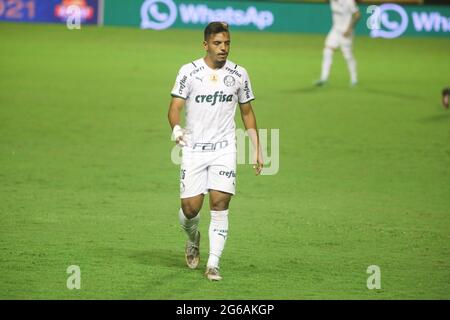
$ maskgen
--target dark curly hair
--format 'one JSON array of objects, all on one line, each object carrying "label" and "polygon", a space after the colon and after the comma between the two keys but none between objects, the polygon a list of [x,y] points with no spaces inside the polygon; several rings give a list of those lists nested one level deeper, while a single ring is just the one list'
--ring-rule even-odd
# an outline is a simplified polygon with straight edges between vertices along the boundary
[{"label": "dark curly hair", "polygon": [[210,22],[206,27],[204,30],[204,40],[207,41],[210,36],[215,34],[225,32],[229,33],[228,24],[224,22],[220,22],[214,21],[216,22]]}]

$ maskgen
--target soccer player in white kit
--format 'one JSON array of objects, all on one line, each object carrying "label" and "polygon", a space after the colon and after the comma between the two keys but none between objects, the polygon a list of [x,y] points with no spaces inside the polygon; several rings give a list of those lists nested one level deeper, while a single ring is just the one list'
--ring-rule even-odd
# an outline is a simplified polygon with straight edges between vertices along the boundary
[{"label": "soccer player in white kit", "polygon": [[347,63],[351,81],[351,85],[357,85],[357,74],[356,61],[353,55],[352,50],[354,32],[354,27],[360,16],[359,10],[354,0],[330,0],[330,4],[332,12],[332,19],[333,25],[326,39],[323,54],[322,67],[320,80],[316,82],[316,85],[320,86],[326,83],[329,76],[332,63],[333,54],[336,49],[340,48]]},{"label": "soccer player in white kit", "polygon": [[[168,114],[169,122],[172,128],[172,136],[182,148],[182,159],[180,177],[180,189],[181,207],[179,211],[179,221],[188,238],[185,249],[185,259],[189,268],[194,269],[199,265],[200,234],[198,230],[199,216],[205,194],[209,193],[210,210],[211,216],[209,231],[209,241],[210,249],[205,274],[208,279],[217,281],[223,279],[219,273],[219,262],[228,234],[228,209],[231,196],[235,194],[236,166],[236,143],[234,115],[238,103],[245,129],[257,132],[256,120],[251,103],[254,97],[249,77],[245,69],[227,59],[230,47],[230,35],[227,23],[212,22],[205,28],[203,45],[206,52],[206,56],[184,65],[180,68],[175,84],[171,93],[172,97]],[[254,167],[258,176],[263,166],[262,158],[258,151]],[[180,113],[184,105],[186,109],[186,124],[184,129],[180,125]],[[256,132],[254,142],[259,151],[259,138]]]}]

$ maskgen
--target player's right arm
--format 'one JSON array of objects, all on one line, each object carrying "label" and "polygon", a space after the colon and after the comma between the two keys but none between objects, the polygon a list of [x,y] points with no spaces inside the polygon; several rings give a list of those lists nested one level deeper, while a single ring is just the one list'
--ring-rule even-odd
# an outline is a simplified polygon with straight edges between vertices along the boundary
[{"label": "player's right arm", "polygon": [[177,97],[172,97],[170,104],[168,113],[168,117],[169,123],[172,129],[176,126],[174,125],[180,125],[180,123],[181,113],[184,106],[185,100],[181,98]]},{"label": "player's right arm", "polygon": [[352,34],[356,24],[359,20],[361,16],[361,15],[357,6],[356,7],[356,3],[352,2],[352,4],[349,9],[352,13],[352,17],[349,25],[347,29],[344,33],[345,38],[346,37],[348,37]]},{"label": "player's right arm", "polygon": [[188,97],[190,92],[190,79],[191,79],[187,65],[184,65],[179,71],[173,88],[171,92],[172,99],[169,107],[168,116],[169,123],[172,129],[172,137],[176,142],[178,144],[182,146],[186,146],[186,141],[183,139],[184,135],[184,131],[180,125],[180,115],[184,105],[185,105],[185,101]]},{"label": "player's right arm", "polygon": [[169,123],[172,129],[172,135],[177,144],[185,145],[185,141],[183,139],[184,132],[180,125],[181,112],[184,106],[185,100],[179,97],[173,96],[169,107],[168,116]]}]

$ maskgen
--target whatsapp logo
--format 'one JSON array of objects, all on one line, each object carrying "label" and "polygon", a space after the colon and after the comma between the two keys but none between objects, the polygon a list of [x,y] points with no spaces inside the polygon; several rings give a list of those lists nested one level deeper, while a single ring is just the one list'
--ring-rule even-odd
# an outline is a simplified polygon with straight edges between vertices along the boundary
[{"label": "whatsapp logo", "polygon": [[375,38],[379,37],[382,38],[387,38],[389,39],[398,37],[402,35],[406,30],[408,26],[408,16],[406,11],[400,6],[395,4],[387,3],[388,4],[383,4],[373,10],[373,14],[370,18],[371,23],[368,23],[369,28],[371,29],[371,36]]},{"label": "whatsapp logo", "polygon": [[172,0],[146,0],[141,7],[141,29],[149,29],[160,30],[168,28],[174,23],[177,17],[177,8]]}]

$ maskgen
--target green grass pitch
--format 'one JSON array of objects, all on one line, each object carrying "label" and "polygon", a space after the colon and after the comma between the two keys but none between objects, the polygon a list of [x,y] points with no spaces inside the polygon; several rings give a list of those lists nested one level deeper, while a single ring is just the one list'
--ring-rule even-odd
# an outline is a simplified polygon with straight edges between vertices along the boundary
[{"label": "green grass pitch", "polygon": [[[280,169],[277,175],[255,177],[251,165],[238,165],[238,191],[230,206],[230,233],[220,265],[224,281],[212,284],[202,276],[207,258],[209,209],[206,201],[201,213],[201,268],[193,271],[184,266],[184,235],[178,225],[179,168],[169,160],[172,145],[167,117],[169,95],[179,66],[203,55],[201,31],[143,31],[133,28],[85,27],[76,32],[57,25],[25,25],[1,23],[0,34],[0,299],[450,299],[450,113],[440,105],[441,88],[450,85],[449,39],[413,38],[386,40],[356,37],[355,48],[361,85],[350,89],[346,66],[341,53],[336,53],[329,86],[319,88],[311,86],[319,74],[324,35],[247,33],[233,32],[231,60],[248,68],[257,98],[253,104],[260,128],[280,129]],[[81,290],[67,290],[67,266],[81,266]],[[381,290],[368,290],[366,269],[372,264],[381,268]],[[236,119],[239,127],[243,127],[237,110]]]}]

